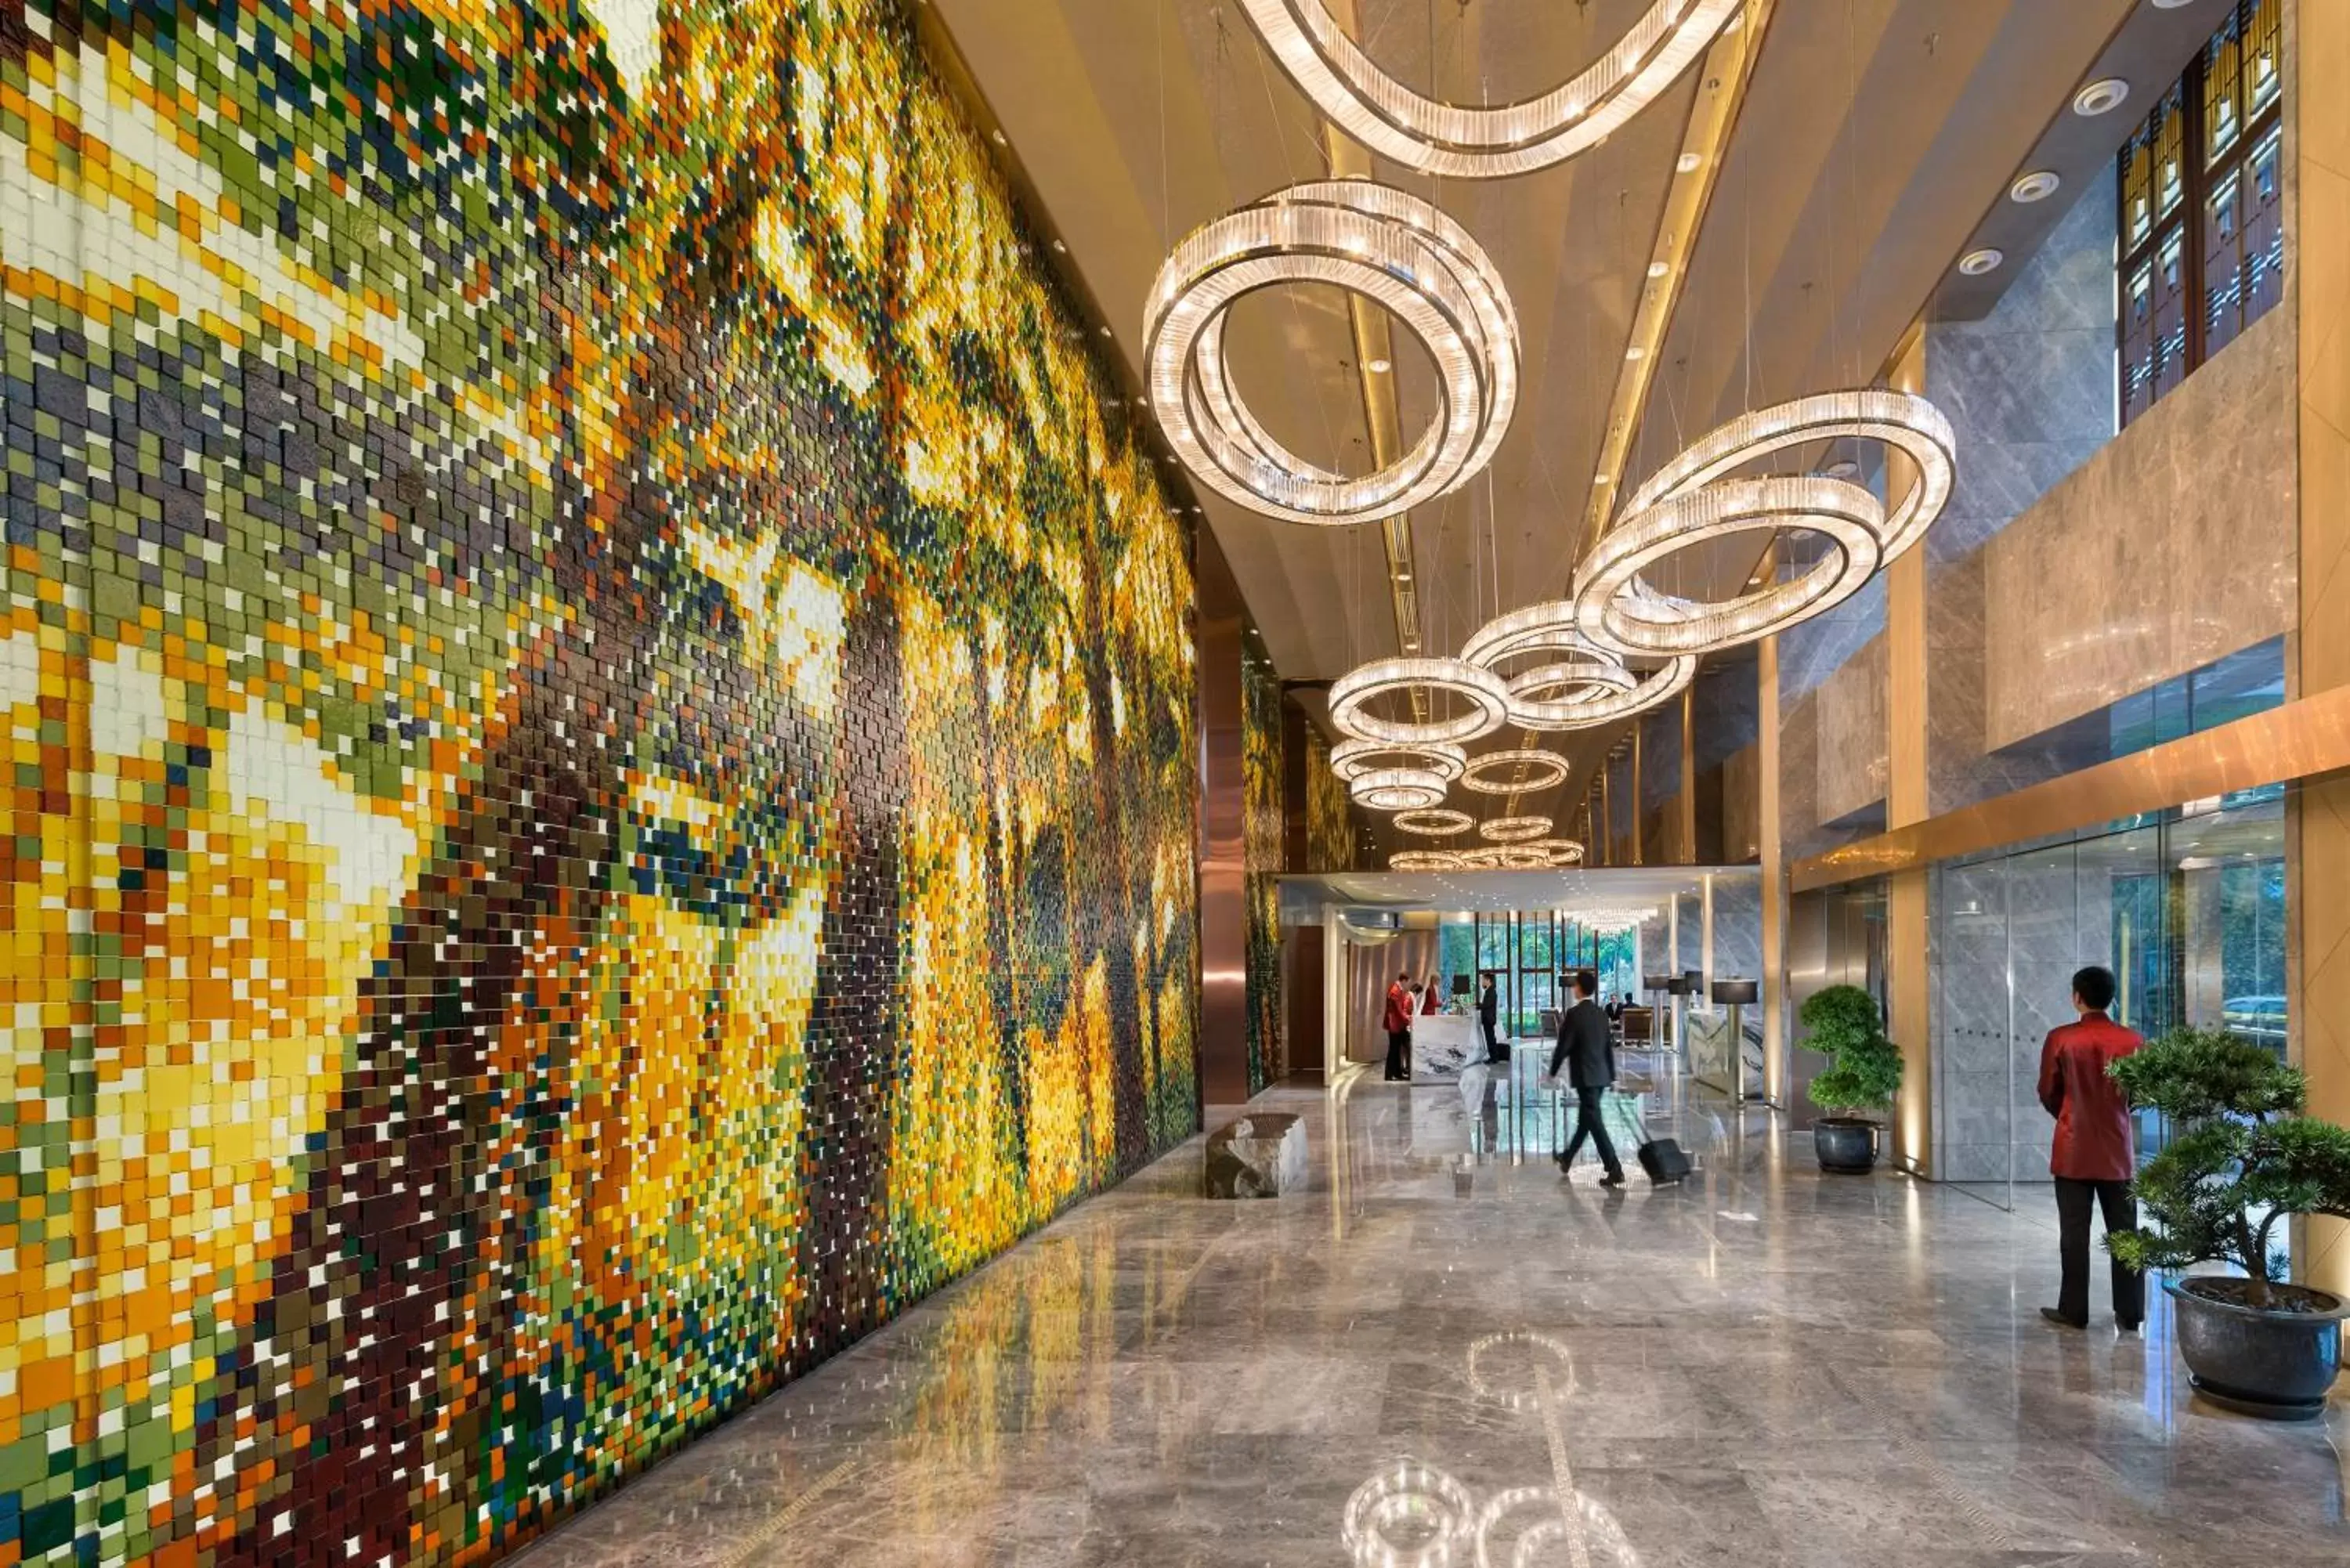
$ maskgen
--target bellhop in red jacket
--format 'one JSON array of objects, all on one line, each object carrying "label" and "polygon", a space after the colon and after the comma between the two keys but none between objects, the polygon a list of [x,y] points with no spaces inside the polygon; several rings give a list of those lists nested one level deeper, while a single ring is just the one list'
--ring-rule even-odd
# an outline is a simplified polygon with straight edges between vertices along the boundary
[{"label": "bellhop in red jacket", "polygon": [[2054,1177],[2085,1181],[2127,1180],[2134,1175],[2134,1143],[2127,1103],[2120,1085],[2106,1074],[2109,1064],[2134,1053],[2144,1044],[2142,1036],[2099,1012],[2051,1031],[2043,1045],[2039,1081],[2039,1101],[2057,1121],[2050,1168]]}]

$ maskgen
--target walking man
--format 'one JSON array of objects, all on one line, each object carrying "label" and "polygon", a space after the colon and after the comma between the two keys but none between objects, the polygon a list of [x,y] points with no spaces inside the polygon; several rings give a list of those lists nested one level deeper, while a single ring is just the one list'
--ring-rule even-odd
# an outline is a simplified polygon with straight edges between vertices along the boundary
[{"label": "walking man", "polygon": [[1407,971],[1400,971],[1386,996],[1383,1023],[1388,1039],[1384,1077],[1387,1082],[1409,1081],[1410,1074],[1409,1051],[1412,1022],[1416,1010],[1416,1000],[1409,987],[1409,977]]},{"label": "walking man", "polygon": [[1489,973],[1482,977],[1477,1006],[1478,1015],[1489,1063],[1499,1063],[1508,1060],[1508,1052],[1497,1041],[1498,996],[1494,977]]},{"label": "walking man", "polygon": [[1624,1185],[1624,1173],[1603,1120],[1604,1094],[1616,1076],[1611,1032],[1607,1016],[1593,1000],[1597,982],[1595,971],[1582,969],[1574,975],[1575,1003],[1563,1017],[1558,1041],[1550,1064],[1550,1074],[1555,1080],[1565,1067],[1567,1083],[1577,1097],[1576,1123],[1571,1140],[1556,1159],[1563,1175],[1568,1172],[1586,1137],[1591,1138],[1606,1170],[1601,1185],[1612,1188]]},{"label": "walking man", "polygon": [[[2085,1329],[2088,1319],[2089,1229],[2092,1202],[2101,1208],[2106,1234],[2137,1227],[2137,1210],[2128,1185],[2134,1171],[2134,1142],[2126,1099],[2106,1069],[2144,1044],[2140,1034],[2112,1021],[2107,1012],[2116,994],[2116,981],[2110,970],[2092,965],[2073,976],[2073,1002],[2080,1020],[2050,1032],[2043,1045],[2038,1089],[2040,1100],[2057,1123],[2050,1163],[2059,1213],[2062,1276],[2058,1305],[2040,1309],[2043,1318],[2067,1328]],[[2115,1258],[2112,1263],[2112,1299],[2116,1329],[2126,1334],[2137,1332],[2144,1316],[2144,1276]]]}]

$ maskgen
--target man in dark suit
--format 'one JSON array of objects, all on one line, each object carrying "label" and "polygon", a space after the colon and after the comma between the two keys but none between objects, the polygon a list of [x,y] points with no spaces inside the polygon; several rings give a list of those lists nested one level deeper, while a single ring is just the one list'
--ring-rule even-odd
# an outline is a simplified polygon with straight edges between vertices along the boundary
[{"label": "man in dark suit", "polygon": [[1477,1006],[1477,1011],[1489,1063],[1500,1063],[1508,1059],[1508,1051],[1497,1039],[1498,1003],[1497,988],[1493,976],[1489,973],[1482,977]]},{"label": "man in dark suit", "polygon": [[1567,1082],[1577,1096],[1576,1124],[1570,1143],[1556,1158],[1563,1174],[1567,1172],[1586,1137],[1592,1138],[1606,1171],[1601,1185],[1612,1188],[1624,1185],[1625,1176],[1603,1120],[1604,1093],[1616,1078],[1612,1036],[1607,1015],[1593,1000],[1597,982],[1595,971],[1581,969],[1573,978],[1575,1002],[1564,1016],[1549,1071],[1555,1080],[1565,1068]]},{"label": "man in dark suit", "polygon": [[[2113,1021],[2108,1013],[2117,985],[2111,971],[2092,965],[2074,973],[2072,1000],[2080,1021],[2053,1030],[2044,1042],[2038,1090],[2043,1106],[2058,1120],[2050,1162],[2060,1220],[2061,1285],[2058,1306],[2041,1308],[2042,1317],[2064,1327],[2082,1329],[2088,1322],[2089,1231],[2092,1205],[2101,1209],[2106,1234],[2137,1228],[2137,1215],[2130,1187],[2134,1168],[2134,1137],[2126,1097],[2106,1071],[2113,1063],[2134,1053],[2145,1044],[2138,1033]],[[2112,1303],[2117,1331],[2137,1334],[2144,1318],[2144,1277],[2116,1258],[2112,1262]]]}]

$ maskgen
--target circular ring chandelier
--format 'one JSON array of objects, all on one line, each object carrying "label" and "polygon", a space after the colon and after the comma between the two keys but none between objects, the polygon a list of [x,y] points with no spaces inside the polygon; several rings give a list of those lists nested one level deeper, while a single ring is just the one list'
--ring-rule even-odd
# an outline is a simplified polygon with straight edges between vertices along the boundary
[{"label": "circular ring chandelier", "polygon": [[1555,164],[1595,146],[1638,114],[1700,57],[1714,35],[1737,13],[1743,0],[1657,0],[1616,45],[1577,76],[1538,98],[1491,109],[1442,104],[1412,90],[1374,63],[1334,19],[1326,0],[1242,0],[1252,24],[1290,77],[1325,115],[1366,146],[1406,167],[1440,176],[1485,178],[1519,174]]},{"label": "circular ring chandelier", "polygon": [[1360,774],[1378,770],[1399,767],[1418,768],[1439,774],[1446,784],[1459,779],[1467,766],[1466,753],[1459,745],[1448,742],[1405,744],[1349,738],[1332,747],[1327,763],[1333,774],[1342,781],[1350,783]]},{"label": "circular ring chandelier", "polygon": [[[1509,717],[1509,693],[1503,681],[1491,671],[1458,659],[1404,657],[1378,660],[1357,667],[1335,681],[1328,693],[1331,723],[1354,739],[1388,742],[1393,745],[1454,744],[1481,738],[1500,729]],[[1425,721],[1386,719],[1369,711],[1371,702],[1415,689],[1465,700],[1470,711]]]},{"label": "circular ring chandelier", "polygon": [[1595,642],[1579,629],[1575,602],[1559,599],[1529,605],[1490,620],[1464,643],[1461,660],[1495,671],[1513,659],[1550,654],[1560,658],[1505,678],[1508,722],[1530,731],[1564,732],[1597,726],[1646,710],[1675,697],[1695,679],[1697,661],[1693,656],[1674,656],[1648,672],[1634,672],[1617,653]]},{"label": "circular ring chandelier", "polygon": [[[1820,477],[1724,480],[1683,490],[1623,518],[1601,538],[1577,572],[1576,613],[1582,631],[1595,642],[1633,656],[1687,656],[1716,651],[1791,627],[1850,597],[1873,576],[1882,559],[1883,507],[1869,492],[1846,481]],[[1761,530],[1811,533],[1825,536],[1832,547],[1817,563],[1790,580],[1762,584],[1721,601],[1701,601],[1664,594],[1645,575],[1672,556],[1718,540]]]},{"label": "circular ring chandelier", "polygon": [[[1249,510],[1302,524],[1342,524],[1376,521],[1433,500],[1459,487],[1488,462],[1510,424],[1518,386],[1518,327],[1498,270],[1465,228],[1421,198],[1373,182],[1343,180],[1294,185],[1218,219],[1180,241],[1160,269],[1145,309],[1146,379],[1153,412],[1188,471]],[[1276,441],[1239,400],[1227,364],[1222,336],[1230,306],[1245,293],[1291,284],[1327,284],[1371,298],[1420,339],[1436,368],[1438,416],[1398,461],[1368,475],[1348,478],[1307,462]]]},{"label": "circular ring chandelier", "polygon": [[1552,868],[1552,860],[1545,852],[1529,846],[1506,846],[1496,851],[1500,868],[1513,870],[1533,870]]},{"label": "circular ring chandelier", "polygon": [[1546,854],[1554,866],[1568,866],[1581,863],[1586,853],[1586,846],[1580,841],[1568,837],[1551,837],[1534,841],[1524,847],[1541,850]]},{"label": "circular ring chandelier", "polygon": [[1651,474],[1623,502],[1626,515],[1712,482],[1742,466],[1782,451],[1844,439],[1874,441],[1903,453],[1916,468],[1915,481],[1887,515],[1882,536],[1884,560],[1890,562],[1914,545],[1946,507],[1955,483],[1955,436],[1946,417],[1931,403],[1917,395],[1884,389],[1862,389],[1803,397],[1741,415],[1703,436]]},{"label": "circular ring chandelier", "polygon": [[1566,760],[1553,752],[1537,748],[1513,748],[1482,753],[1470,763],[1457,781],[1463,788],[1480,794],[1505,795],[1543,791],[1565,782],[1570,772]]},{"label": "circular ring chandelier", "polygon": [[1427,836],[1446,836],[1461,833],[1474,826],[1474,818],[1468,814],[1455,809],[1439,808],[1404,811],[1392,818],[1392,824],[1399,831]]},{"label": "circular ring chandelier", "polygon": [[1491,843],[1501,845],[1514,845],[1548,836],[1554,825],[1551,816],[1530,815],[1490,819],[1479,825],[1479,835]]},{"label": "circular ring chandelier", "polygon": [[1433,772],[1418,769],[1400,768],[1380,770],[1361,774],[1348,784],[1351,799],[1368,809],[1389,812],[1423,810],[1440,806],[1445,797],[1445,781]]},{"label": "circular ring chandelier", "polygon": [[1459,850],[1453,852],[1461,868],[1468,870],[1490,870],[1502,868],[1502,850],[1496,846]]},{"label": "circular ring chandelier", "polygon": [[1461,869],[1461,857],[1454,852],[1431,850],[1409,850],[1398,852],[1390,856],[1389,866],[1391,870],[1411,872],[1426,872]]}]

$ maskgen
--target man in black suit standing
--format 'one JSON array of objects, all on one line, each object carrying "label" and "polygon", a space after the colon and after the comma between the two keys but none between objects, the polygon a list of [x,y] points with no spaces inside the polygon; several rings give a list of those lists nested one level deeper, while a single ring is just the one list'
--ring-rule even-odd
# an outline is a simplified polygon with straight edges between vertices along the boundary
[{"label": "man in black suit standing", "polygon": [[1500,1063],[1508,1060],[1508,1050],[1498,1042],[1496,1029],[1498,1018],[1498,997],[1494,977],[1489,972],[1482,977],[1477,1006],[1478,1015],[1489,1063]]},{"label": "man in black suit standing", "polygon": [[1606,1171],[1601,1185],[1611,1188],[1622,1186],[1626,1179],[1603,1119],[1604,1093],[1615,1079],[1612,1034],[1607,1015],[1593,1000],[1596,988],[1596,972],[1582,969],[1574,975],[1575,1004],[1564,1015],[1549,1073],[1556,1080],[1565,1067],[1566,1083],[1576,1092],[1577,1103],[1576,1123],[1570,1143],[1556,1158],[1563,1175],[1568,1171],[1587,1136],[1593,1140]]}]

